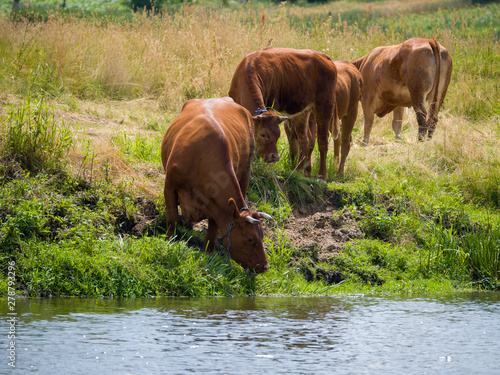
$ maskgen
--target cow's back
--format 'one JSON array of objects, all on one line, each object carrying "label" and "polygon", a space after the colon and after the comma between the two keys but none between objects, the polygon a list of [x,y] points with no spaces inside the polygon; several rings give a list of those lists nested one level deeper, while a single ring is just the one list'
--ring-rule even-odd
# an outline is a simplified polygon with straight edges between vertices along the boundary
[{"label": "cow's back", "polygon": [[186,102],[180,114],[169,127],[163,138],[161,147],[162,161],[167,179],[173,188],[190,192],[194,189],[202,191],[212,184],[216,184],[222,189],[234,175],[238,181],[249,175],[250,161],[254,150],[254,142],[251,116],[246,110],[229,98],[200,100],[194,99]]},{"label": "cow's back", "polygon": [[286,48],[267,48],[247,55],[240,63],[236,69],[232,79],[229,94],[236,102],[241,104],[251,112],[259,108],[272,107],[281,112],[292,115],[301,111],[311,102],[321,101],[331,97],[327,93],[332,91],[336,80],[336,68],[331,59],[325,54],[312,50],[298,50]]}]

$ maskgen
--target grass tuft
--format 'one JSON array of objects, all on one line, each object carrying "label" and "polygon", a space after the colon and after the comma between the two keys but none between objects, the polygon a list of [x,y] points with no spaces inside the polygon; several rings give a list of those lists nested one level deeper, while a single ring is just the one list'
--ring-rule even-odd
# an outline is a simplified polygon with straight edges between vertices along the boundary
[{"label": "grass tuft", "polygon": [[54,117],[54,110],[45,105],[41,99],[32,104],[29,98],[26,103],[17,107],[10,106],[7,115],[2,118],[0,125],[0,129],[4,135],[4,140],[1,145],[5,158],[19,164],[21,168],[34,173],[41,171],[54,171],[60,169],[73,145],[73,134],[64,124],[64,118],[59,124]]}]

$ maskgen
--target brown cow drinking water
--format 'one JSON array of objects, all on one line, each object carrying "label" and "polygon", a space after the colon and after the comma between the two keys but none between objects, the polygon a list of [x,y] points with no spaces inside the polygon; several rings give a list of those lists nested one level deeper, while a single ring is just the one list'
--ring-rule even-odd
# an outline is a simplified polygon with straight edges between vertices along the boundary
[{"label": "brown cow drinking water", "polygon": [[228,97],[219,99],[190,100],[185,103],[180,114],[170,125],[163,138],[161,146],[162,163],[166,174],[164,192],[167,216],[168,237],[173,237],[179,218],[177,205],[180,205],[183,217],[186,222],[196,222],[208,218],[208,230],[205,237],[205,243],[208,249],[214,250],[218,231],[223,232],[223,243],[234,260],[244,267],[259,273],[265,272],[269,267],[262,242],[263,234],[261,223],[264,219],[270,219],[269,215],[248,209],[244,197],[248,187],[251,160],[254,150],[253,122],[258,118],[253,118],[247,110]]},{"label": "brown cow drinking water", "polygon": [[[320,155],[319,179],[326,180],[327,176],[326,161],[329,135],[331,131],[335,140],[339,133],[339,125],[336,112],[335,97],[335,88],[337,77],[337,71],[335,65],[327,55],[311,50],[300,50],[285,48],[268,48],[251,53],[244,57],[236,69],[232,79],[229,94],[235,101],[243,106],[255,115],[260,115],[262,122],[257,124],[255,130],[257,154],[262,157],[268,162],[278,161],[280,157],[277,148],[277,142],[280,135],[279,123],[287,118],[280,117],[275,111],[279,111],[288,116],[300,115],[312,111],[316,119],[317,125],[317,136]],[[310,175],[311,165],[310,160],[314,145],[313,141],[311,149],[309,133],[298,139],[304,144],[300,149],[305,151],[305,155],[300,155],[299,168],[305,168],[306,174]]]},{"label": "brown cow drinking water", "polygon": [[[393,119],[392,126],[397,138],[400,137],[404,107],[413,107],[416,113],[418,125],[418,141],[432,138],[438,119],[438,112],[444,100],[451,77],[452,67],[452,60],[448,51],[434,39],[426,39],[414,38],[397,45],[378,47],[374,49],[366,55],[351,62],[361,71],[363,78],[363,87],[361,101],[365,119],[364,132],[364,144],[368,144],[375,114],[381,118],[393,110]],[[429,102],[429,109],[427,114],[425,106],[425,101]]]}]

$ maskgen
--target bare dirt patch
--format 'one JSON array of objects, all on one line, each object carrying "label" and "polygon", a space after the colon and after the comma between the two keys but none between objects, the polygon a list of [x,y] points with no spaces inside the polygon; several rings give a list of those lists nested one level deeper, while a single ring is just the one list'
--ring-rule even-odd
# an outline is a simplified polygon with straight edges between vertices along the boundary
[{"label": "bare dirt patch", "polygon": [[310,215],[301,215],[297,212],[293,212],[285,224],[285,228],[287,236],[295,245],[299,250],[312,251],[315,255],[316,260],[323,262],[332,262],[337,255],[343,250],[345,243],[352,240],[362,239],[365,236],[352,217],[352,213],[348,210],[340,211],[331,206],[327,206],[322,210]]}]

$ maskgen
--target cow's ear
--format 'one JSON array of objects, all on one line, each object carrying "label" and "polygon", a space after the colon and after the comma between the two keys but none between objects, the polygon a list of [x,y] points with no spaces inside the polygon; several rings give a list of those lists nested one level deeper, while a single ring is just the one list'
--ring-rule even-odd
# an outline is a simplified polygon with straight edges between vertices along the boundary
[{"label": "cow's ear", "polygon": [[228,211],[229,215],[233,218],[233,220],[239,217],[239,211],[237,207],[237,205],[234,199],[233,198],[229,198],[228,203]]},{"label": "cow's ear", "polygon": [[259,128],[262,122],[263,117],[261,115],[257,115],[252,117],[254,125],[257,128]]}]

